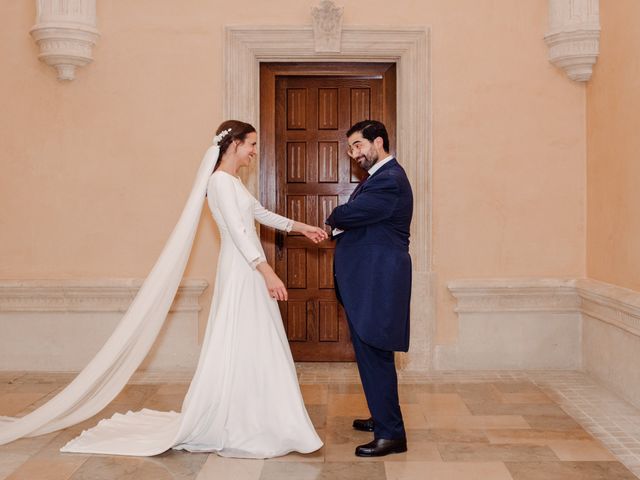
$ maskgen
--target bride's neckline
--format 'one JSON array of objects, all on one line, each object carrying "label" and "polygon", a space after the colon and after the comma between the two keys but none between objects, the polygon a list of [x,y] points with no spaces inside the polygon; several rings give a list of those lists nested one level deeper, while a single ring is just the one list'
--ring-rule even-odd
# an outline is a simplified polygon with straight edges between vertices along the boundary
[{"label": "bride's neckline", "polygon": [[217,170],[213,173],[223,173],[237,180],[240,180],[240,177],[227,172],[223,170]]}]

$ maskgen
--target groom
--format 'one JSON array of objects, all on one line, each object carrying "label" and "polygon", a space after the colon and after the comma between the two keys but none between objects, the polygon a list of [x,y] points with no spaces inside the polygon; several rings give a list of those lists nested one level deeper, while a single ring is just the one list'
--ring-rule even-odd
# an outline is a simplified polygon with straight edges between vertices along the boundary
[{"label": "groom", "polygon": [[406,435],[399,403],[394,351],[407,351],[409,344],[409,310],[411,287],[411,261],[408,250],[413,204],[412,190],[404,170],[393,156],[389,155],[389,138],[385,127],[380,121],[368,120],[353,125],[347,132],[349,155],[370,175],[358,185],[346,204],[336,207],[325,222],[333,228],[333,237],[336,241],[334,268],[336,293],[346,312],[359,371],[371,418],[354,420],[353,427],[358,430],[374,432],[374,441],[356,447],[356,456],[371,457],[407,451]]}]

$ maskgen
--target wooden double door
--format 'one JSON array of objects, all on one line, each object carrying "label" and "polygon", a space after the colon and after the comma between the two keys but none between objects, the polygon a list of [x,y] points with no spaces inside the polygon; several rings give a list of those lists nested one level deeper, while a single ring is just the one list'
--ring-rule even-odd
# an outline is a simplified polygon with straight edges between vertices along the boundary
[{"label": "wooden double door", "polygon": [[[391,146],[395,145],[395,64],[265,64],[261,66],[261,111],[260,115],[261,201],[271,210],[304,223],[325,227],[324,222],[334,207],[346,202],[364,173],[348,156],[346,133],[350,126],[361,120],[374,119],[384,122],[389,131]],[[335,296],[333,271],[334,241],[328,240],[316,245],[300,234],[275,232],[271,229],[262,228],[261,237],[268,259],[288,289],[289,299],[279,305],[293,355],[296,361],[353,361],[354,357],[345,313]]]}]

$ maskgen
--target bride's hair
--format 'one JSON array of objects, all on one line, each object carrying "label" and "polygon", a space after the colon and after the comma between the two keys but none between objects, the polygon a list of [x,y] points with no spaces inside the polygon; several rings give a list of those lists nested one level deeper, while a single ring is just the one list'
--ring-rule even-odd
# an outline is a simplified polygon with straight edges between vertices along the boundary
[{"label": "bride's hair", "polygon": [[220,140],[219,145],[220,149],[217,161],[214,170],[218,168],[222,157],[234,140],[239,140],[243,142],[248,134],[256,131],[256,129],[250,124],[236,120],[227,120],[220,124],[216,131],[216,135],[218,135],[225,130],[229,132]]}]

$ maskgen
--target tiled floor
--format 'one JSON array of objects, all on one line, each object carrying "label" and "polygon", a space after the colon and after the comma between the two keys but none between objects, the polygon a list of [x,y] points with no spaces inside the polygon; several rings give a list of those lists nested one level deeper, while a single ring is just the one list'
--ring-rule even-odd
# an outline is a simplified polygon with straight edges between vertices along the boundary
[{"label": "tiled floor", "polygon": [[[82,430],[114,412],[145,407],[156,409],[179,409],[187,387],[185,382],[160,383],[159,378],[148,375],[136,377],[107,409],[93,419],[66,430],[39,437],[24,439],[0,447],[0,479],[51,480],[163,479],[302,480],[408,480],[412,479],[545,480],[623,480],[636,478],[632,472],[640,473],[640,412],[578,372],[444,372],[429,375],[401,372],[400,395],[408,431],[409,452],[376,459],[361,459],[353,455],[354,446],[369,441],[372,435],[351,429],[352,418],[368,413],[353,365],[299,365],[299,375],[305,400],[311,417],[325,443],[324,449],[310,455],[293,455],[264,461],[227,459],[212,455],[171,451],[157,457],[141,458],[61,454],[57,449]],[[0,415],[19,415],[31,410],[55,393],[71,378],[67,375],[0,373]]]}]

